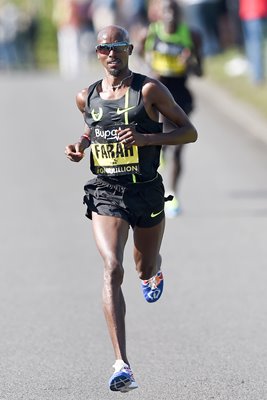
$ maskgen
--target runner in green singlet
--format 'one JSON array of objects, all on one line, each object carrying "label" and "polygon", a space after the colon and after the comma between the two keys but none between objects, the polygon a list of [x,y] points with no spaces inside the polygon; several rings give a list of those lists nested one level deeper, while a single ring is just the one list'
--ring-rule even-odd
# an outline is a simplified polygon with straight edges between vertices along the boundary
[{"label": "runner in green singlet", "polygon": [[[194,107],[194,101],[193,96],[187,85],[188,81],[188,75],[192,73],[199,76],[202,76],[201,39],[198,33],[191,31],[187,24],[183,21],[181,8],[175,0],[162,0],[161,5],[160,20],[150,24],[144,39],[143,54],[154,76],[167,87],[177,102],[187,115],[191,113]],[[167,217],[173,218],[180,213],[181,209],[178,197],[177,198],[182,168],[182,155],[184,146],[179,144],[170,148],[163,147],[162,160],[163,166],[165,159],[169,158],[164,156],[167,149],[170,156],[170,164],[166,165],[169,173],[168,192],[174,196],[172,201],[166,204],[165,212]],[[167,119],[163,117],[164,127],[165,130],[173,129],[172,125]]]}]

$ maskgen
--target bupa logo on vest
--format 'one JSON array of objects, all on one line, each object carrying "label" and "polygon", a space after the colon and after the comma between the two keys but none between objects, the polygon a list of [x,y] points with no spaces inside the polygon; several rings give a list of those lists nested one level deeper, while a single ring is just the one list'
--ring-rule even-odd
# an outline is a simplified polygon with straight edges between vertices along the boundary
[{"label": "bupa logo on vest", "polygon": [[102,129],[98,127],[97,126],[94,130],[94,133],[96,138],[102,138],[106,140],[110,140],[114,141],[114,138],[117,142],[119,139],[119,138],[117,134],[117,131],[122,129],[122,128],[118,126],[117,128],[109,129]]}]

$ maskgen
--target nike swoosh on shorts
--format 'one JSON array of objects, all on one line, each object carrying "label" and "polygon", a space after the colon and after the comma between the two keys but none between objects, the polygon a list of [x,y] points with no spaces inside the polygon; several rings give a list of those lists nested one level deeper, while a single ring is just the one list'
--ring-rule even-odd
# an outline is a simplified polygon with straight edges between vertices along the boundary
[{"label": "nike swoosh on shorts", "polygon": [[161,211],[154,213],[153,211],[151,214],[151,218],[154,218],[160,214],[165,210],[163,208]]}]

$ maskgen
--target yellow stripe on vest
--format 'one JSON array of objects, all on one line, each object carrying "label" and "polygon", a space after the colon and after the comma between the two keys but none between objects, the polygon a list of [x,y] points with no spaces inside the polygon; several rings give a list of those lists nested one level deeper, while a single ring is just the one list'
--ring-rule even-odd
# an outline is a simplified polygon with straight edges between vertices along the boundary
[{"label": "yellow stripe on vest", "polygon": [[[125,96],[125,108],[126,110],[124,114],[124,120],[125,124],[129,125],[129,121],[128,110],[126,109],[129,109],[129,88],[128,88],[126,93]],[[136,177],[133,173],[132,176],[133,183],[136,183],[137,179],[136,181]],[[136,147],[138,146],[134,146],[132,147]],[[137,148],[136,149],[137,151]]]}]

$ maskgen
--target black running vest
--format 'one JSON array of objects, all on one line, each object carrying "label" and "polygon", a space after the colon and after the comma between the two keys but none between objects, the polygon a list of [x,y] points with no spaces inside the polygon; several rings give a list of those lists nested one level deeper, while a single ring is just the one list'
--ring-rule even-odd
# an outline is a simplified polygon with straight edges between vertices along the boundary
[{"label": "black running vest", "polygon": [[105,100],[100,97],[98,92],[97,87],[101,80],[96,82],[89,87],[88,92],[88,96],[85,108],[85,122],[91,129],[91,152],[90,156],[91,170],[94,174],[103,177],[109,181],[120,183],[134,182],[141,182],[153,179],[156,176],[159,163],[160,152],[161,146],[146,146],[142,147],[132,146],[126,149],[122,143],[118,141],[116,130],[124,127],[128,125],[134,124],[137,132],[144,133],[158,133],[162,132],[162,124],[152,120],[148,115],[145,109],[142,97],[142,87],[146,76],[134,73],[132,82],[126,93],[122,98],[114,100]]}]

